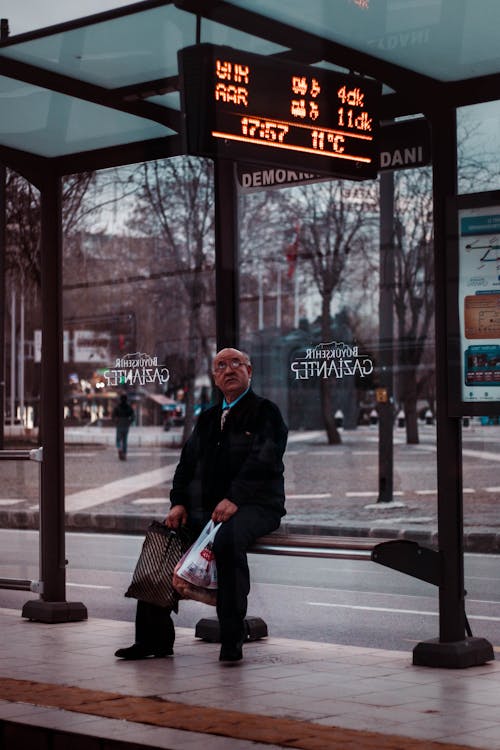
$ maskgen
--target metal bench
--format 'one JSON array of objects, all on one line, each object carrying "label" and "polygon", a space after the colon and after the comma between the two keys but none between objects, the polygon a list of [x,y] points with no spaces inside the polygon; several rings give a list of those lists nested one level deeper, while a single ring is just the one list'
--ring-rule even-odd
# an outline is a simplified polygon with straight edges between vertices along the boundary
[{"label": "metal bench", "polygon": [[333,536],[285,533],[276,532],[259,538],[249,551],[251,553],[323,558],[358,559],[371,560],[371,554],[375,545],[386,540],[374,538]]},{"label": "metal bench", "polygon": [[[247,552],[259,554],[324,558],[372,560],[372,553],[375,546],[387,540],[374,538],[358,537],[349,537],[275,532],[258,539]],[[217,617],[201,618],[195,626],[195,636],[205,641],[215,643],[220,641],[219,623]],[[246,641],[255,641],[268,635],[267,624],[259,617],[246,616],[245,621]]]}]

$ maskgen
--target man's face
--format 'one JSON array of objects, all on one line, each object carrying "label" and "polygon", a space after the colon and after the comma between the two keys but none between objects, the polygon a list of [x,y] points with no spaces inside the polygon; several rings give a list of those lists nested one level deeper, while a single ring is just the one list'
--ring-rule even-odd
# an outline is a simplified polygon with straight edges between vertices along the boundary
[{"label": "man's face", "polygon": [[231,403],[248,388],[250,381],[252,370],[247,358],[241,351],[231,348],[220,350],[216,356],[213,363],[213,372],[215,384],[222,392],[227,402]]}]

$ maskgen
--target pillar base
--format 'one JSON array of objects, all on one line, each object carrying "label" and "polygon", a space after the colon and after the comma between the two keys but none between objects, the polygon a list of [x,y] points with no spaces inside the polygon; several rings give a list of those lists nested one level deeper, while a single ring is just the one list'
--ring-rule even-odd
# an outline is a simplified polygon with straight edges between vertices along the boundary
[{"label": "pillar base", "polygon": [[[211,643],[220,643],[220,630],[217,616],[209,618],[203,618],[196,623],[195,636]],[[255,641],[268,636],[268,631],[266,623],[260,617],[246,617],[244,621],[246,638],[245,636],[245,641]]]},{"label": "pillar base", "polygon": [[88,617],[87,609],[83,603],[79,602],[50,602],[42,600],[30,600],[24,604],[22,611],[22,616],[34,621],[49,623],[72,622],[86,620]]},{"label": "pillar base", "polygon": [[413,652],[413,665],[423,666],[460,669],[472,666],[478,666],[495,659],[492,645],[484,638],[470,637],[463,640],[454,642],[440,642],[438,638],[418,643]]}]

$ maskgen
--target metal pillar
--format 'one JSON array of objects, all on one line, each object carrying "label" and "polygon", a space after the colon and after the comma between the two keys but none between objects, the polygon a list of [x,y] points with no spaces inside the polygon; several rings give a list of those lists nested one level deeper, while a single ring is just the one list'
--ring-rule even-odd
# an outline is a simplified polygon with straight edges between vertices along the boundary
[{"label": "metal pillar", "polygon": [[[6,167],[0,163],[0,451],[4,448],[5,401],[5,267],[6,245]],[[2,18],[0,21],[0,40],[6,40],[9,34],[9,25],[7,19]]]},{"label": "metal pillar", "polygon": [[62,298],[62,200],[60,176],[47,172],[40,181],[41,197],[41,275],[42,331],[41,390],[40,398],[43,459],[41,471],[40,524],[40,599],[29,601],[23,606],[22,615],[32,620],[54,623],[87,619],[87,609],[81,602],[71,603],[65,600],[65,576],[64,453],[63,398],[63,331]]},{"label": "metal pillar", "polygon": [[378,503],[393,502],[393,424],[394,420],[393,405],[393,341],[394,333],[393,329],[394,279],[394,234],[393,230],[394,216],[394,172],[383,172],[380,176],[380,279],[379,302],[379,336],[380,390],[381,396],[378,404],[379,426],[379,488]]},{"label": "metal pillar", "polygon": [[435,293],[435,324],[437,421],[438,540],[443,572],[443,581],[439,588],[439,603],[440,627],[439,638],[417,644],[413,652],[413,664],[426,666],[460,668],[480,664],[494,659],[493,647],[483,638],[466,637],[465,612],[463,527],[461,419],[448,416],[447,397],[448,393],[447,372],[448,355],[447,328],[447,302],[448,298],[447,279],[446,226],[446,203],[448,196],[457,195],[456,111],[450,108],[433,112],[432,122],[434,219]]},{"label": "metal pillar", "polygon": [[215,196],[216,296],[216,316],[217,350],[227,347],[233,347],[238,348],[240,335],[239,324],[239,282],[238,259],[239,236],[238,227],[238,199],[234,173],[234,162],[224,159],[216,159],[214,179]]},{"label": "metal pillar", "polygon": [[5,280],[6,231],[6,167],[0,164],[0,451],[4,448],[5,399],[5,313],[6,309]]}]

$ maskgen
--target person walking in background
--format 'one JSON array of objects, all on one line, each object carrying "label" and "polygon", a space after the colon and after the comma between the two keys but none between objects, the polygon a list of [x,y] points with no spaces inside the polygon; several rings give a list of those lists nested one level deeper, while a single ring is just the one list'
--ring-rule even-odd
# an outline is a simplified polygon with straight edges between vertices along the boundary
[{"label": "person walking in background", "polygon": [[116,427],[116,445],[118,452],[118,456],[120,460],[126,460],[127,454],[127,446],[129,429],[134,419],[134,411],[129,402],[126,394],[121,394],[119,404],[113,409],[113,417]]},{"label": "person walking in background", "polygon": [[[242,646],[245,640],[245,621],[250,581],[247,552],[256,539],[277,529],[285,512],[284,472],[283,457],[287,441],[287,428],[275,403],[254,393],[250,386],[252,370],[250,359],[246,353],[233,348],[227,348],[218,352],[213,361],[213,379],[223,397],[220,403],[202,412],[190,437],[184,447],[174,475],[170,494],[171,508],[165,520],[167,527],[175,529],[185,525],[194,539],[210,518],[216,523],[222,522],[213,542],[218,578],[217,603],[221,646],[219,661],[236,662],[242,659]],[[170,609],[138,600],[136,614],[135,642],[131,647],[118,649],[115,654],[120,659],[139,659],[172,655],[175,635]]]}]

